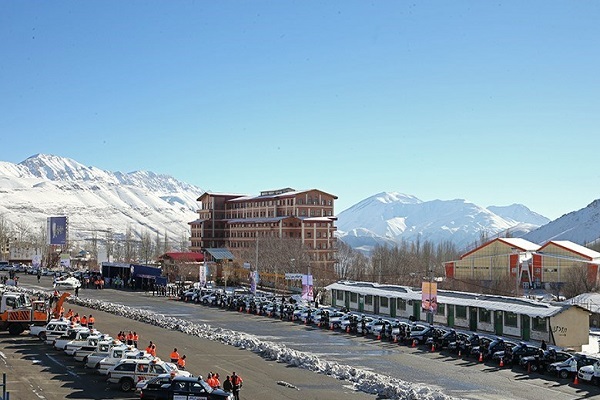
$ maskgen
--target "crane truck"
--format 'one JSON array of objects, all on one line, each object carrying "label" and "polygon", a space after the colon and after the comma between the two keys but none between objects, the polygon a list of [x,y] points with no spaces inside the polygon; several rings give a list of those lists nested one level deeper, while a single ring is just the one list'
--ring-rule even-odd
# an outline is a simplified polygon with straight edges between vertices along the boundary
[{"label": "crane truck", "polygon": [[7,331],[12,335],[18,335],[29,329],[30,325],[45,325],[52,318],[58,318],[61,312],[62,306],[66,298],[71,294],[67,292],[62,293],[52,304],[52,308],[46,300],[38,300],[30,301],[29,297],[26,293],[12,292],[3,292],[0,303],[0,331]]}]

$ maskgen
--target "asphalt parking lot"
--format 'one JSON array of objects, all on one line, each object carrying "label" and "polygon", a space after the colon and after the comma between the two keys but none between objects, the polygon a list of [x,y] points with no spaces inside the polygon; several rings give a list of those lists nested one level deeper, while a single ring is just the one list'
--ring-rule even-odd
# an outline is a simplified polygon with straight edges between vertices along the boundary
[{"label": "asphalt parking lot", "polygon": [[[187,356],[187,370],[195,374],[205,376],[209,372],[219,373],[222,379],[235,370],[245,381],[240,397],[247,400],[258,399],[270,400],[281,399],[299,400],[340,398],[362,400],[374,400],[375,396],[356,391],[348,387],[348,383],[302,369],[267,361],[254,353],[212,341],[191,336],[109,314],[66,304],[65,307],[80,313],[93,314],[96,319],[96,328],[115,337],[120,330],[136,330],[140,335],[140,347],[145,347],[150,339],[157,345],[157,356],[166,359],[174,347]],[[25,334],[13,338],[3,331],[0,335],[0,373],[7,373],[7,388],[12,400],[45,399],[49,400],[70,399],[127,399],[140,398],[134,392],[123,393],[117,387],[107,383],[104,377],[95,374],[68,356]]]}]

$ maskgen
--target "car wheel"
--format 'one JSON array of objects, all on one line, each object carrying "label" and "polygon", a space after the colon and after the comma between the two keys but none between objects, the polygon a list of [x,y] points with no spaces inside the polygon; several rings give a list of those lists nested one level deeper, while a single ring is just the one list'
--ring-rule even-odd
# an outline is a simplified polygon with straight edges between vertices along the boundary
[{"label": "car wheel", "polygon": [[127,378],[128,379],[123,379],[121,382],[121,386],[120,386],[122,391],[126,392],[130,391],[133,387],[133,382],[132,380]]},{"label": "car wheel", "polygon": [[23,326],[19,324],[11,324],[8,329],[10,335],[17,336],[15,335],[20,335],[24,330]]},{"label": "car wheel", "polygon": [[38,335],[39,339],[42,341],[46,341],[47,337],[46,332],[40,332]]},{"label": "car wheel", "polygon": [[561,370],[559,373],[559,377],[562,379],[564,379],[568,378],[569,374],[567,370]]},{"label": "car wheel", "polygon": [[530,367],[531,372],[537,372],[539,368],[537,364],[531,364]]}]

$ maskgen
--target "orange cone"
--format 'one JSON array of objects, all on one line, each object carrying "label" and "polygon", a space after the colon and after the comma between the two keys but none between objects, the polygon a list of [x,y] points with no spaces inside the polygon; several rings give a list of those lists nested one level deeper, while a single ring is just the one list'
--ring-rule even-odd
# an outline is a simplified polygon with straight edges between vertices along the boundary
[{"label": "orange cone", "polygon": [[398,340],[397,336],[394,336],[394,338],[393,342],[396,343],[398,342]]},{"label": "orange cone", "polygon": [[573,383],[574,385],[578,385],[579,384],[578,377],[577,373],[576,372]]},{"label": "orange cone", "polygon": [[527,364],[527,372],[530,373],[531,373],[531,364],[529,361]]},{"label": "orange cone", "polygon": [[458,353],[458,357],[461,357],[462,355],[461,349],[459,349]]},{"label": "orange cone", "polygon": [[483,362],[483,353],[480,352],[479,355],[479,362]]},{"label": "orange cone", "polygon": [[431,352],[434,352],[435,350],[435,346],[433,343],[431,347]]},{"label": "orange cone", "polygon": [[412,342],[412,346],[413,348],[416,347],[417,342],[415,338]]},{"label": "orange cone", "polygon": [[500,366],[499,364],[500,367],[504,367],[504,363],[503,358],[500,358]]},{"label": "orange cone", "polygon": [[[350,331],[350,326],[347,326],[346,331],[348,334]],[[334,327],[330,328],[333,329],[333,328]]]},{"label": "orange cone", "polygon": [[330,324],[329,327],[330,330],[333,330],[333,324]]}]

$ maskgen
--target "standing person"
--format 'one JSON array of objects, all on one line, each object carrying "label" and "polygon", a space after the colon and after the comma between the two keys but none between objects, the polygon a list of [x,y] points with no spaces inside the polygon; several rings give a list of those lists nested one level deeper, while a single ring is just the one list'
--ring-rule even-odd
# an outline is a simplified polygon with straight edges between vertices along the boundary
[{"label": "standing person", "polygon": [[177,363],[180,358],[180,356],[177,350],[177,348],[174,348],[170,355],[170,361],[173,363]]},{"label": "standing person", "polygon": [[138,348],[139,335],[134,330],[133,335],[133,344],[135,348]]},{"label": "standing person", "polygon": [[75,296],[78,297],[79,293],[79,286],[76,286],[75,289]]},{"label": "standing person", "polygon": [[239,376],[234,372],[232,372],[231,380],[233,387],[232,391],[235,400],[240,400],[239,393],[241,389],[243,382],[242,378]]},{"label": "standing person", "polygon": [[145,351],[150,354],[152,354],[152,348],[154,345],[152,341],[150,341],[148,346],[147,347]]},{"label": "standing person", "polygon": [[133,345],[134,343],[134,338],[132,330],[131,332],[130,330],[126,336],[126,344],[129,345]]},{"label": "standing person", "polygon": [[177,362],[177,366],[179,370],[183,371],[185,370],[186,360],[186,355],[183,355]]},{"label": "standing person", "polygon": [[231,393],[233,390],[233,385],[231,381],[230,376],[226,376],[226,378],[224,382],[223,383],[223,390]]},{"label": "standing person", "polygon": [[88,327],[89,329],[93,329],[95,322],[95,318],[90,314],[87,321]]},{"label": "standing person", "polygon": [[84,327],[87,327],[88,325],[88,321],[86,316],[85,314],[81,316],[80,321],[80,325]]},{"label": "standing person", "polygon": [[41,275],[41,270],[38,269],[37,274],[37,282],[40,283]]},{"label": "standing person", "polygon": [[546,340],[542,340],[541,345],[540,347],[542,348],[540,349],[544,351],[547,350],[547,345],[545,341]]}]

